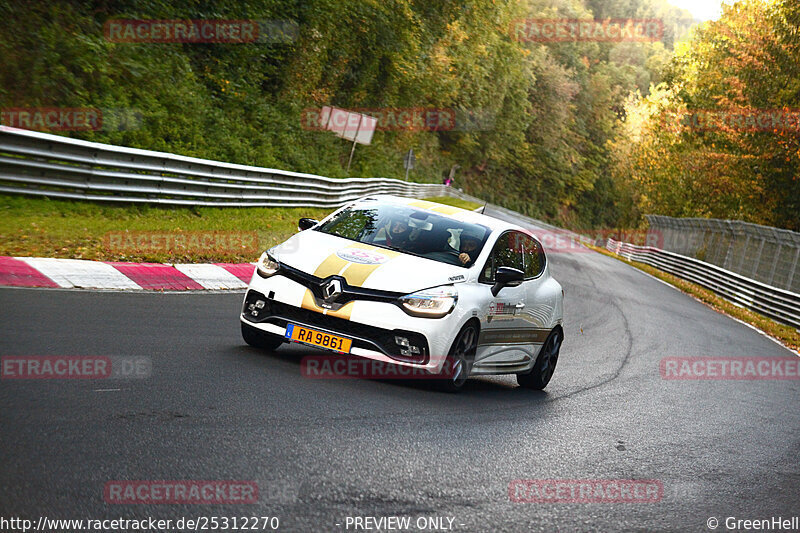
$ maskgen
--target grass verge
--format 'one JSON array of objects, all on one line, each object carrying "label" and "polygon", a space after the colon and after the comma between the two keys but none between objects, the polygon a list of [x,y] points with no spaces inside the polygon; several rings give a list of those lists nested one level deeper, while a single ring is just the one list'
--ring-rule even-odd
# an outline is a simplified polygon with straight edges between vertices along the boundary
[{"label": "grass verge", "polygon": [[779,341],[784,345],[795,351],[800,351],[800,333],[793,327],[779,323],[765,316],[745,308],[738,306],[707,289],[701,286],[655,268],[646,264],[626,259],[603,248],[591,245],[586,245],[591,249],[630,265],[676,287],[717,311],[752,325]]},{"label": "grass verge", "polygon": [[[171,207],[131,204],[117,204],[8,195],[0,195],[0,255],[67,258],[112,261],[187,263],[208,262],[253,262],[262,251],[285,240],[297,231],[297,222],[300,217],[323,219],[332,209],[310,208],[257,208]],[[473,210],[478,205],[454,198],[439,197],[428,200]]]}]

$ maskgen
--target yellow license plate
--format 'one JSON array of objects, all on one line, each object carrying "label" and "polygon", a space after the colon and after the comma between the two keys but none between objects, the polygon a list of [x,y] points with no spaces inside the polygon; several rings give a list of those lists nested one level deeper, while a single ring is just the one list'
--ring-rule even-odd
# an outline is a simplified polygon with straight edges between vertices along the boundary
[{"label": "yellow license plate", "polygon": [[349,353],[351,348],[352,340],[338,336],[320,332],[315,330],[292,324],[288,324],[286,330],[285,337],[290,340],[304,343],[324,348],[338,352]]}]

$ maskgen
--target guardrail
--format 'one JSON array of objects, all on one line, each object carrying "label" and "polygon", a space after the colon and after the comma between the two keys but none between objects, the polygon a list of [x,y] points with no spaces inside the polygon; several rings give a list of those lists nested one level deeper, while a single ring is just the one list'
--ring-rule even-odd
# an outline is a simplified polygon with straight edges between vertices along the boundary
[{"label": "guardrail", "polygon": [[[437,184],[420,184],[382,178],[359,178],[335,179],[315,175],[213,161],[160,152],[136,149],[91,142],[43,133],[0,126],[0,192],[99,201],[230,207],[336,207],[367,194],[395,194],[415,197],[428,196],[453,196],[472,200],[476,199],[452,188]],[[764,284],[703,261],[663,250],[622,243],[608,239],[607,248],[624,257],[651,265],[706,287],[740,305],[800,328],[800,295]],[[533,219],[527,221],[544,228],[566,233],[581,240],[580,236]],[[510,214],[518,214],[496,206],[491,207]]]},{"label": "guardrail", "polygon": [[800,294],[777,288],[743,276],[712,264],[690,257],[652,247],[640,246],[608,239],[606,246],[608,250],[627,259],[647,264],[702,286],[737,304],[791,326],[800,329]]},{"label": "guardrail", "polygon": [[85,141],[61,136],[0,126],[0,192],[99,201],[230,207],[337,207],[351,200],[370,194],[394,194],[415,197],[452,195],[449,187],[438,184],[419,184],[384,178],[355,178],[339,179],[258,167],[234,164]]},{"label": "guardrail", "polygon": [[800,275],[797,271],[800,264],[800,233],[789,230],[732,220],[689,218],[677,218],[655,215],[646,215],[651,230],[659,233],[664,241],[658,245],[665,250],[696,258],[766,284],[795,292],[800,291]]}]

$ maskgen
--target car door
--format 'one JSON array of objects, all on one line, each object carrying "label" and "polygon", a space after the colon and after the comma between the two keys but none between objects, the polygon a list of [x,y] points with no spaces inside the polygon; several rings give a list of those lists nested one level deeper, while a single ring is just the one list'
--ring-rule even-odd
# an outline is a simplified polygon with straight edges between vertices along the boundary
[{"label": "car door", "polygon": [[517,231],[508,231],[500,236],[495,243],[490,255],[479,276],[479,282],[485,291],[486,307],[483,311],[481,331],[479,338],[474,370],[497,370],[523,364],[532,357],[532,347],[526,331],[531,328],[525,314],[527,288],[524,282],[516,286],[504,286],[494,297],[491,292],[497,270],[501,266],[514,268],[524,272],[524,234]]},{"label": "car door", "polygon": [[525,289],[525,306],[523,315],[524,327],[529,333],[528,337],[533,346],[533,354],[537,353],[549,334],[549,327],[554,310],[554,303],[549,291],[543,286],[545,281],[544,274],[546,257],[541,243],[529,234],[524,234],[522,238],[523,255],[525,278],[523,285]]}]

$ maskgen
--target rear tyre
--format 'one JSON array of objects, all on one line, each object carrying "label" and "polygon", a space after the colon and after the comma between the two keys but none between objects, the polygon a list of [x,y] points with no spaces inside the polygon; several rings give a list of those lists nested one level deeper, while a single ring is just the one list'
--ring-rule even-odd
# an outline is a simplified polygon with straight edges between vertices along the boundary
[{"label": "rear tyre", "polygon": [[448,392],[457,392],[461,390],[469,377],[477,348],[478,334],[478,329],[475,325],[470,323],[464,326],[457,336],[451,348],[441,372],[445,376],[439,380],[440,388]]},{"label": "rear tyre", "polygon": [[537,390],[541,390],[545,388],[552,377],[558,360],[561,344],[564,336],[558,328],[550,334],[540,350],[536,363],[530,372],[525,374],[517,374],[517,382],[522,387]]},{"label": "rear tyre", "polygon": [[283,342],[283,338],[277,335],[264,332],[254,327],[242,322],[241,327],[242,336],[245,342],[249,345],[255,347],[272,351],[278,348]]}]

